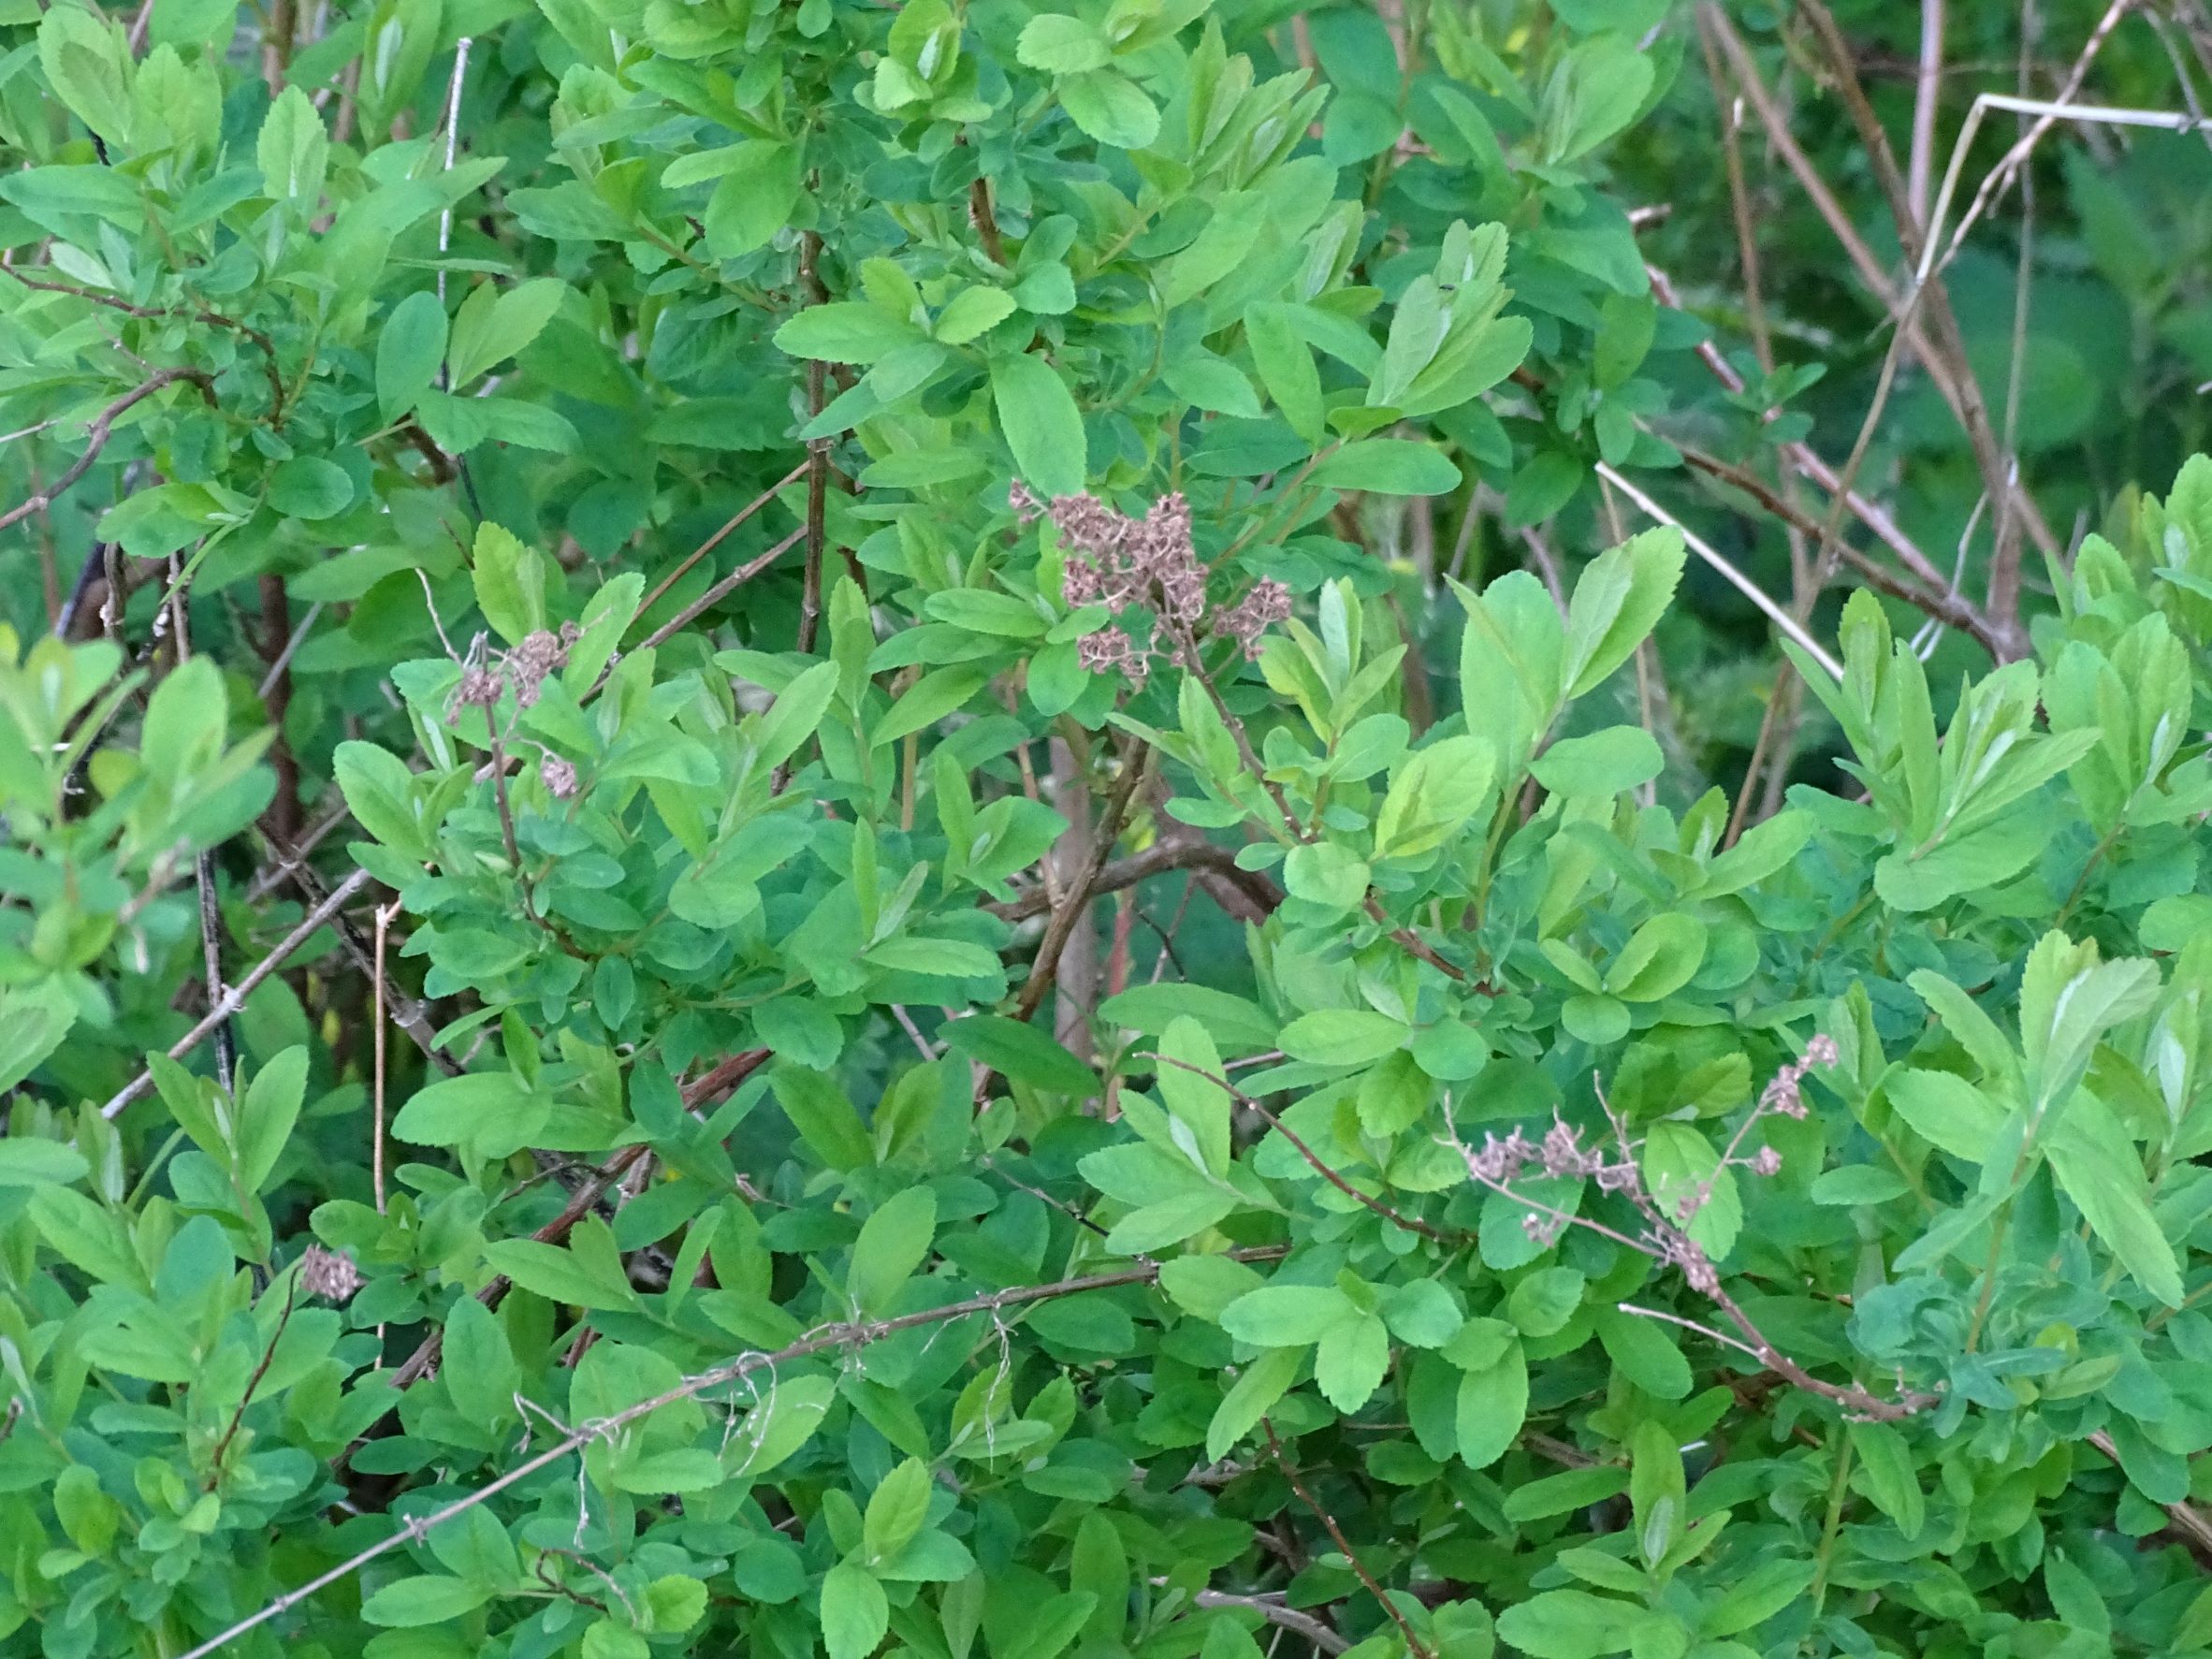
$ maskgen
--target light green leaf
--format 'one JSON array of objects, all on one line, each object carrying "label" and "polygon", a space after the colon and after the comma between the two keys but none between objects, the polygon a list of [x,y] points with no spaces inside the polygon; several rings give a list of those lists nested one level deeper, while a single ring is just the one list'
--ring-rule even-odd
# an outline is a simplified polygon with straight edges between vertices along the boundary
[{"label": "light green leaf", "polygon": [[460,1579],[443,1575],[418,1575],[386,1584],[369,1596],[360,1607],[361,1618],[369,1623],[386,1626],[410,1627],[437,1623],[466,1614],[491,1598],[491,1589]]},{"label": "light green leaf", "polygon": [[753,736],[760,764],[770,768],[781,764],[816,733],[838,688],[839,666],[832,661],[811,664],[784,689],[761,719]]},{"label": "light green leaf", "polygon": [[2093,1231],[2138,1284],[2169,1308],[2181,1306],[2185,1291],[2176,1253],[2153,1215],[2141,1160],[2125,1128],[2103,1103],[2086,1095],[2076,1099],[2050,1137],[2046,1150],[2053,1171]]},{"label": "light green leaf", "polygon": [[389,423],[413,409],[419,397],[432,386],[445,351],[449,326],[445,313],[434,291],[419,290],[401,300],[387,317],[376,340],[375,379],[380,417]]},{"label": "light green leaf", "polygon": [[1018,60],[1027,67],[1060,75],[1072,74],[1102,68],[1113,56],[1110,45],[1095,27],[1079,18],[1055,14],[1041,14],[1032,18],[1022,29],[1017,47]]},{"label": "light green leaf", "polygon": [[295,1045],[277,1055],[253,1077],[240,1104],[237,1156],[240,1177],[248,1192],[260,1192],[287,1143],[302,1105],[310,1060],[305,1047]]},{"label": "light green leaf", "polygon": [[1463,481],[1459,468],[1442,452],[1430,444],[1407,440],[1375,438],[1349,442],[1324,458],[1315,469],[1311,482],[1323,488],[1403,496],[1429,496],[1449,493]]},{"label": "light green leaf", "polygon": [[1209,1460],[1218,1462],[1259,1423],[1294,1382],[1304,1360],[1304,1350],[1298,1346],[1268,1349],[1244,1367],[1212,1418],[1207,1430],[1206,1449]]},{"label": "light green leaf", "polygon": [[1218,1323],[1235,1338],[1264,1347],[1292,1346],[1314,1343],[1338,1325],[1360,1317],[1343,1291],[1332,1286],[1269,1285],[1249,1291],[1224,1310]]},{"label": "light green leaf", "polygon": [[2004,1112],[1981,1090],[1954,1073],[1910,1069],[1891,1073],[1882,1085],[1894,1109],[1916,1133],[1950,1155],[1978,1165],[1996,1142],[2003,1123]]},{"label": "light green leaf", "polygon": [[1666,1119],[1650,1126],[1644,1147],[1643,1165],[1648,1189],[1661,1213],[1670,1223],[1681,1227],[1717,1261],[1726,1256],[1740,1230],[1743,1214],[1734,1170],[1720,1170],[1718,1153],[1699,1130],[1688,1124]]},{"label": "light green leaf", "polygon": [[59,1049],[76,1019],[77,1002],[60,979],[44,979],[29,985],[0,986],[0,1093],[12,1088]]},{"label": "light green leaf", "polygon": [[929,1506],[933,1481],[927,1464],[911,1457],[891,1470],[870,1496],[865,1515],[864,1546],[869,1566],[879,1565],[898,1553],[921,1530]]},{"label": "light green leaf", "polygon": [[868,302],[841,301],[813,306],[796,313],[779,328],[774,338],[777,347],[793,357],[870,365],[892,352],[922,342],[925,338],[915,323]]},{"label": "light green leaf", "polygon": [[1396,771],[1375,821],[1375,855],[1378,859],[1417,857],[1432,851],[1481,820],[1496,776],[1496,749],[1487,739],[1470,735],[1460,735],[1433,742],[1414,752]]},{"label": "light green leaf", "polygon": [[1173,1121],[1176,1141],[1206,1172],[1217,1177],[1227,1174],[1230,1155],[1230,1094],[1217,1079],[1224,1076],[1223,1061],[1201,1024],[1186,1016],[1171,1023],[1160,1043],[1161,1059],[1157,1074],[1158,1089]]},{"label": "light green leaf", "polygon": [[1321,1010],[1300,1016],[1281,1030],[1280,1042],[1284,1052],[1294,1058],[1324,1066],[1363,1066],[1400,1047],[1409,1036],[1409,1028],[1394,1018],[1370,1010]]},{"label": "light green leaf", "polygon": [[555,1302],[594,1310],[633,1307],[637,1297],[626,1280],[596,1257],[530,1239],[496,1241],[486,1247],[486,1259],[493,1268],[521,1288]]},{"label": "light green leaf", "polygon": [[449,357],[452,388],[458,391],[473,382],[481,373],[527,348],[558,311],[567,285],[550,277],[529,280],[502,292],[488,282],[478,286],[463,301],[452,324]]},{"label": "light green leaf", "polygon": [[820,1598],[821,1629],[829,1659],[866,1659],[880,1643],[888,1627],[888,1603],[881,1586],[872,1574],[849,1562],[833,1565],[824,1577]]},{"label": "light green leaf", "polygon": [[1456,1393],[1455,1417],[1457,1450],[1468,1468],[1480,1470],[1496,1462],[1520,1436],[1528,1405],[1528,1371],[1521,1343],[1515,1338],[1492,1361],[1464,1372]]},{"label": "light green leaf", "polygon": [[1643,728],[1623,725],[1556,742],[1533,763],[1532,770],[1537,780],[1551,793],[1579,798],[1605,798],[1630,790],[1660,775],[1665,759],[1656,741]]},{"label": "light green leaf", "polygon": [[885,1311],[901,1288],[930,1255],[938,1216],[937,1194],[927,1186],[909,1186],[892,1196],[867,1218],[854,1245],[848,1273],[848,1290],[856,1307],[872,1317]]},{"label": "light green leaf", "polygon": [[91,130],[111,143],[121,144],[129,138],[132,108],[133,58],[123,30],[85,7],[63,4],[49,6],[37,22],[38,63],[56,95]]},{"label": "light green leaf", "polygon": [[1642,532],[1597,557],[1582,571],[1570,600],[1562,684],[1567,697],[1579,697],[1602,682],[1632,654],[1666,610],[1679,584],[1687,554],[1681,532],[1671,526]]},{"label": "light green leaf", "polygon": [[0,1138],[0,1187],[21,1188],[69,1184],[83,1178],[91,1166],[73,1145],[42,1138],[17,1135]]},{"label": "light green leaf", "polygon": [[329,151],[328,138],[320,114],[304,90],[292,84],[276,97],[263,120],[257,143],[257,156],[267,193],[272,199],[288,202],[303,210],[312,210],[321,198]]},{"label": "light green leaf", "polygon": [[1926,1503],[1914,1457],[1901,1432],[1889,1424],[1858,1421],[1848,1424],[1848,1432],[1859,1466],[1852,1481],[1894,1522],[1906,1539],[1918,1535],[1926,1518]]},{"label": "light green leaf", "polygon": [[1604,989],[1609,995],[1630,1002],[1661,1001],[1688,982],[1704,961],[1709,935],[1703,923],[1685,913],[1672,910],[1649,919],[1632,937],[1605,973]]},{"label": "light green leaf", "polygon": [[1084,430],[1076,404],[1060,374],[1039,355],[1022,354],[993,358],[990,380],[1000,429],[1013,455],[1016,470],[1038,495],[1046,499],[1083,492],[1087,472]]},{"label": "light green leaf", "polygon": [[789,223],[804,193],[805,159],[798,146],[779,141],[753,139],[734,146],[728,163],[706,204],[702,224],[707,246],[717,259],[738,259],[769,244]]},{"label": "light green leaf", "polygon": [[943,344],[964,344],[982,335],[1016,310],[1015,298],[1003,289],[985,285],[973,285],[960,291],[939,313],[933,330],[934,337]]},{"label": "light green leaf", "polygon": [[546,628],[546,560],[535,548],[528,547],[502,526],[487,518],[476,530],[471,568],[479,606],[493,630],[511,646],[519,645],[530,633]]},{"label": "light green leaf", "polygon": [[1113,70],[1101,68],[1066,76],[1056,86],[1063,108],[1083,132],[1101,145],[1119,150],[1142,150],[1148,148],[1159,133],[1159,114],[1156,106],[1136,84]]}]

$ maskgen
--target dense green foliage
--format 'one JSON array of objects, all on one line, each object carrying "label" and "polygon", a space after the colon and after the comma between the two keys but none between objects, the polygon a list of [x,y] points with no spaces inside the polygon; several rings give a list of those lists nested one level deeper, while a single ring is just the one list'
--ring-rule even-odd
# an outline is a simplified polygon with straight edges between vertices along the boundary
[{"label": "dense green foliage", "polygon": [[1974,86],[2190,104],[2212,33],[2196,8],[2019,19],[1964,5],[1915,81],[1916,17],[1623,1],[1217,2],[386,0],[361,7],[0,0],[0,1654],[1008,1659],[1419,1659],[2198,1653],[2212,1650],[2212,463],[2201,458],[2209,161],[2187,131],[2058,128],[2015,177],[1994,116],[1943,166]]}]

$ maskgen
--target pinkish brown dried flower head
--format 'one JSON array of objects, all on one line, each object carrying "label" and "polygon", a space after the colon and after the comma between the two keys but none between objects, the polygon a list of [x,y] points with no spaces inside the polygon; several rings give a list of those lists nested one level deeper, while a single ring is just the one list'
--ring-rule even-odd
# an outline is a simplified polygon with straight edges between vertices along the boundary
[{"label": "pinkish brown dried flower head", "polygon": [[1808,1043],[1803,1058],[1782,1067],[1763,1091],[1759,1110],[1802,1120],[1809,1111],[1801,1096],[1801,1082],[1814,1068],[1833,1065],[1839,1060],[1839,1051],[1832,1038],[1824,1033],[1815,1035]]},{"label": "pinkish brown dried flower head", "polygon": [[506,665],[514,682],[517,709],[528,709],[539,699],[544,679],[566,662],[567,647],[562,638],[549,631],[538,630],[526,636],[506,657]]},{"label": "pinkish brown dried flower head", "polygon": [[363,1282],[359,1272],[344,1254],[327,1250],[318,1244],[309,1245],[300,1258],[298,1284],[309,1294],[339,1304],[348,1301],[358,1289]]},{"label": "pinkish brown dried flower head", "polygon": [[1272,578],[1261,578],[1235,605],[1215,617],[1214,627],[1216,634],[1236,640],[1248,662],[1259,658],[1260,637],[1267,628],[1287,618],[1290,609],[1290,593],[1286,586]]},{"label": "pinkish brown dried flower head", "polygon": [[473,707],[488,710],[498,703],[505,689],[505,677],[500,671],[481,666],[466,668],[447,704],[447,719],[454,719],[464,709]]},{"label": "pinkish brown dried flower head", "polygon": [[[1157,619],[1150,648],[1140,650],[1124,632],[1116,640],[1104,638],[1105,629],[1085,639],[1082,661],[1093,673],[1117,668],[1141,689],[1151,655],[1193,667],[1195,646],[1208,613],[1207,569],[1195,551],[1189,503],[1179,492],[1161,496],[1138,521],[1087,493],[1054,498],[1045,509],[1065,548],[1062,597],[1073,608],[1098,605],[1117,613],[1135,608],[1150,609]],[[1263,578],[1236,604],[1214,617],[1213,633],[1236,641],[1248,658],[1258,657],[1259,634],[1289,613],[1289,593],[1281,583]],[[1018,485],[1009,497],[1018,516],[1035,505],[1035,497]]]},{"label": "pinkish brown dried flower head", "polygon": [[563,800],[573,799],[579,790],[578,773],[574,764],[561,757],[548,754],[541,762],[540,779],[553,798]]},{"label": "pinkish brown dried flower head", "polygon": [[1148,677],[1150,665],[1146,654],[1137,650],[1130,639],[1120,628],[1109,625],[1081,638],[1078,642],[1078,662],[1085,671],[1095,674],[1118,672],[1126,677],[1133,690],[1142,690]]}]

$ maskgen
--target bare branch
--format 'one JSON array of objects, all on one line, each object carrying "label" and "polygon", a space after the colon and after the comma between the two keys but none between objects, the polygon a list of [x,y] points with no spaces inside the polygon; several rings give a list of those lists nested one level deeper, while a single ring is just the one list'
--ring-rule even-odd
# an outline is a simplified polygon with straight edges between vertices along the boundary
[{"label": "bare branch", "polygon": [[[239,1012],[253,991],[311,940],[345,902],[349,901],[371,879],[367,871],[357,869],[327,895],[277,947],[242,979],[226,988],[203,1018],[168,1050],[168,1058],[181,1060],[211,1032]],[[112,1119],[153,1087],[152,1070],[141,1071],[101,1108],[103,1116]]]},{"label": "bare branch", "polygon": [[[1282,891],[1263,873],[1245,870],[1237,865],[1233,851],[1196,837],[1172,837],[1157,841],[1141,852],[1101,865],[1093,887],[1094,896],[1126,889],[1158,874],[1174,870],[1194,869],[1216,873],[1232,884],[1241,895],[1264,912],[1270,912],[1282,902]],[[1040,886],[1011,900],[988,904],[984,908],[1004,920],[1018,922],[1041,914],[1054,908],[1049,895]]]},{"label": "bare branch", "polygon": [[1256,1612],[1266,1622],[1302,1637],[1322,1653],[1333,1656],[1348,1652],[1351,1643],[1315,1615],[1289,1607],[1279,1595],[1242,1594],[1201,1588],[1192,1598],[1196,1607],[1215,1608],[1243,1608]]},{"label": "bare branch", "polygon": [[1287,1458],[1271,1419],[1264,1416],[1260,1419],[1271,1453],[1296,1494],[1318,1519],[1361,1581],[1397,1627],[1414,1659],[1436,1659],[1433,1651],[1424,1643],[1390,1596],[1367,1569],[1332,1513],[1317,1502]]},{"label": "bare branch", "polygon": [[1649,516],[1680,531],[1687,546],[1745,596],[1835,679],[1841,680],[1844,674],[1841,663],[1809,633],[1796,618],[1691,531],[1606,461],[1596,462],[1597,475],[1616,487]]},{"label": "bare branch", "polygon": [[702,559],[759,511],[775,500],[779,492],[806,473],[810,462],[802,462],[736,512],[658,583],[638,605],[636,615],[643,616],[685,575]]},{"label": "bare branch", "polygon": [[211,406],[214,400],[211,377],[197,370],[175,369],[161,371],[104,408],[88,426],[83,449],[76,460],[57,479],[0,517],[0,531],[47,509],[77,483],[94,464],[110,438],[114,421],[138,403],[170,385],[187,381],[196,385]]},{"label": "bare branch", "polygon": [[[284,1594],[179,1656],[182,1659],[204,1659],[241,1636],[273,1620],[315,1594],[346,1579],[371,1562],[423,1536],[546,1468],[660,1410],[748,1377],[822,1353],[866,1346],[909,1330],[1100,1289],[1153,1282],[1158,1267],[1149,1264],[1114,1272],[999,1291],[888,1319],[831,1323],[774,1352],[752,1351],[686,1379],[659,1394],[567,1433],[503,1475],[430,1514],[401,1523],[387,1536]],[[1230,1253],[1236,1259],[1246,1261],[1279,1259],[1283,1246],[1264,1246]],[[1421,1659],[1433,1659],[1424,1649],[1416,1649]]]}]

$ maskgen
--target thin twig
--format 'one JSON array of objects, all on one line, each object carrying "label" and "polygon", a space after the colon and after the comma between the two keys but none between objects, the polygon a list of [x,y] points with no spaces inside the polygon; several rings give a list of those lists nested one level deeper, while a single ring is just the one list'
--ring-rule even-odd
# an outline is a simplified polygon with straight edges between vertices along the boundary
[{"label": "thin twig", "polygon": [[373,1016],[373,1082],[371,1165],[373,1205],[380,1215],[386,1213],[386,1143],[387,1054],[387,1026],[386,953],[389,925],[400,906],[396,898],[391,904],[378,908],[374,916],[374,951],[372,979]]},{"label": "thin twig", "polygon": [[[807,507],[805,528],[807,549],[801,612],[795,648],[802,654],[812,653],[822,612],[824,554],[826,542],[826,495],[829,446],[825,438],[808,439]],[[817,231],[802,232],[799,255],[799,278],[809,307],[825,303],[827,296],[818,269],[823,240]],[[825,406],[826,378],[824,363],[810,358],[806,365],[808,417],[819,416]]]},{"label": "thin twig", "polygon": [[[647,1152],[647,1146],[640,1142],[622,1148],[589,1178],[576,1186],[562,1210],[531,1235],[534,1243],[561,1244],[575,1225],[593,1211],[599,1201]],[[682,1091],[686,1110],[696,1110],[715,1102],[740,1084],[771,1057],[766,1049],[753,1049],[727,1058]],[[393,1375],[390,1386],[402,1391],[427,1374],[442,1354],[443,1331],[433,1330]],[[513,1285],[505,1275],[496,1275],[475,1295],[487,1307],[496,1309]],[[334,1460],[339,1465],[347,1463],[376,1427],[372,1422]]]},{"label": "thin twig", "polygon": [[[270,387],[272,417],[281,419],[287,401],[272,340],[264,331],[229,315],[196,304],[188,309],[195,320],[234,331],[256,345],[262,357],[265,375]],[[171,321],[170,313],[138,305],[95,289],[31,278],[13,266],[0,266],[22,285],[36,290],[72,297],[144,320]],[[43,429],[51,421],[19,433],[8,434],[9,439]]]},{"label": "thin twig", "polygon": [[1601,460],[1595,464],[1598,476],[1616,487],[1649,516],[1680,531],[1687,546],[1745,596],[1836,680],[1843,677],[1842,666],[1794,618],[1727,560],[1608,463]]},{"label": "thin twig", "polygon": [[44,512],[77,483],[94,464],[111,437],[113,422],[138,403],[170,385],[187,381],[197,386],[211,407],[215,402],[211,377],[199,370],[171,369],[157,371],[147,380],[105,407],[87,427],[83,446],[77,459],[50,486],[40,489],[0,517],[0,531],[5,531],[35,514]]},{"label": "thin twig", "polygon": [[1310,1167],[1342,1193],[1403,1230],[1442,1244],[1450,1244],[1466,1236],[1449,1234],[1418,1218],[1407,1216],[1384,1201],[1353,1186],[1347,1179],[1323,1160],[1265,1104],[1238,1087],[1226,1077],[1161,1052],[1154,1052],[1153,1059],[1202,1078],[1230,1094],[1241,1105],[1255,1113],[1293,1147]]},{"label": "thin twig", "polygon": [[[1987,486],[1994,491],[2005,488],[2005,474],[1980,388],[1965,352],[1949,302],[1940,284],[1914,282],[1901,291],[1789,129],[1786,117],[1761,75],[1748,47],[1718,4],[1704,0],[1698,15],[1711,27],[1773,146],[1846,252],[1855,269],[1889,315],[1895,329],[1887,357],[1892,362],[1908,345],[1921,361],[1967,436]],[[2032,502],[2023,501],[2024,522],[2042,546],[2055,546],[2055,539]],[[1906,215],[1899,229],[1908,245],[1918,229]],[[1846,63],[1838,68],[1848,88],[1856,88],[1855,74]],[[1881,156],[1889,155],[1885,136],[1878,145]]]},{"label": "thin twig", "polygon": [[313,603],[299,623],[291,630],[280,652],[269,663],[256,692],[257,699],[266,702],[289,665],[292,659],[324,609],[324,602],[318,601]]},{"label": "thin twig", "polygon": [[[387,1535],[182,1654],[178,1659],[201,1659],[286,1611],[320,1591],[345,1580],[368,1564],[426,1535],[597,1440],[606,1439],[653,1413],[719,1388],[824,1352],[865,1346],[916,1328],[1097,1290],[1152,1282],[1159,1270],[1154,1264],[1126,1270],[998,1291],[887,1319],[826,1324],[775,1353],[753,1351],[685,1379],[659,1394],[568,1433],[543,1450],[482,1487],[426,1516],[407,1520]],[[1231,1259],[1247,1261],[1277,1259],[1285,1252],[1280,1245],[1231,1251]],[[1422,1648],[1419,1659],[1434,1659]]]},{"label": "thin twig", "polygon": [[[1841,547],[1842,560],[1867,583],[1925,612],[1930,618],[1967,634],[1996,657],[2001,651],[2001,638],[1979,610],[1955,589],[1935,592],[1908,577],[1886,569],[1847,543]],[[1822,527],[1754,473],[1676,439],[1673,444],[1689,464],[1753,498],[1759,505],[1798,531],[1817,536]]]},{"label": "thin twig", "polygon": [[[253,992],[310,940],[345,903],[371,880],[368,871],[357,869],[327,895],[276,948],[242,979],[226,988],[203,1018],[167,1051],[170,1059],[181,1060],[211,1033],[238,1013]],[[114,1118],[153,1086],[151,1070],[140,1072],[101,1108],[103,1117]]]},{"label": "thin twig", "polygon": [[1109,796],[1085,866],[1060,903],[1055,905],[1014,1011],[1016,1019],[1026,1021],[1032,1017],[1055,981],[1061,948],[1096,895],[1096,884],[1112,846],[1120,834],[1131,802],[1152,764],[1155,751],[1140,739],[1122,755],[1121,774]]},{"label": "thin twig", "polygon": [[[1234,851],[1196,837],[1173,836],[1157,841],[1141,852],[1103,864],[1093,884],[1093,897],[1130,887],[1157,875],[1174,870],[1201,869],[1217,872],[1235,885],[1258,909],[1270,913],[1283,902],[1283,892],[1264,872],[1248,871],[1236,864]],[[1050,895],[1040,886],[1011,900],[991,903],[982,907],[1006,921],[1018,922],[1044,913],[1054,908]]]},{"label": "thin twig", "polygon": [[298,1288],[298,1277],[296,1270],[287,1280],[284,1302],[275,1328],[211,1456],[205,1490],[212,1492],[220,1479],[225,1455],[240,1429],[244,1415],[271,1363],[276,1350],[295,1309]]},{"label": "thin twig", "polygon": [[1322,1653],[1332,1656],[1349,1652],[1350,1642],[1313,1614],[1290,1607],[1278,1595],[1242,1594],[1201,1588],[1193,1596],[1194,1605],[1202,1608],[1248,1609],[1259,1614],[1266,1622],[1302,1637]]},{"label": "thin twig", "polygon": [[[1956,593],[1943,572],[1885,509],[1855,490],[1845,488],[1840,473],[1804,442],[1795,441],[1780,445],[1780,457],[1801,476],[1832,496],[1841,492],[1855,517],[1928,589]],[[1992,641],[1992,651],[2005,661],[2022,654],[2026,648],[2025,636],[2015,623],[2009,629],[1984,616],[1973,632]],[[1746,383],[1710,340],[1700,341],[1695,351],[1714,377],[1730,392],[1741,394]],[[1673,310],[1685,309],[1667,273],[1656,267],[1646,265],[1655,298]],[[1772,423],[1783,412],[1774,408],[1762,413],[1762,422]]]},{"label": "thin twig", "polygon": [[1914,219],[1923,227],[1927,225],[1937,120],[1941,99],[1945,14],[1944,0],[1922,0],[1921,36],[1909,158],[1908,200]]},{"label": "thin twig", "polygon": [[648,592],[637,607],[634,615],[642,617],[701,560],[760,510],[774,501],[779,492],[807,473],[809,463],[802,462],[742,507],[703,542]]},{"label": "thin twig", "polygon": [[[2212,1521],[2185,1501],[2161,1506],[2177,1530],[2186,1535],[2200,1551],[2212,1555]],[[2088,1443],[2117,1466],[2121,1461],[2116,1442],[2108,1431],[2100,1429],[2091,1432],[2088,1437]]]},{"label": "thin twig", "polygon": [[[221,963],[222,922],[216,890],[216,874],[212,850],[201,850],[195,858],[195,876],[205,987],[211,1008],[221,1001],[224,994]],[[187,580],[177,554],[171,553],[168,561],[170,583],[168,609],[176,664],[180,666],[191,658]],[[228,1020],[216,1026],[213,1038],[216,1082],[227,1095],[235,1088],[236,1047]]]},{"label": "thin twig", "polygon": [[1431,1649],[1424,1643],[1390,1596],[1365,1566],[1331,1512],[1318,1503],[1288,1460],[1271,1419],[1263,1415],[1261,1421],[1272,1456],[1297,1495],[1318,1519],[1363,1585],[1397,1627],[1414,1659],[1436,1659]]},{"label": "thin twig", "polygon": [[[648,635],[638,649],[656,648],[737,588],[767,568],[803,538],[806,532],[802,528],[718,581],[667,622]],[[594,691],[605,682],[603,675]]]}]

